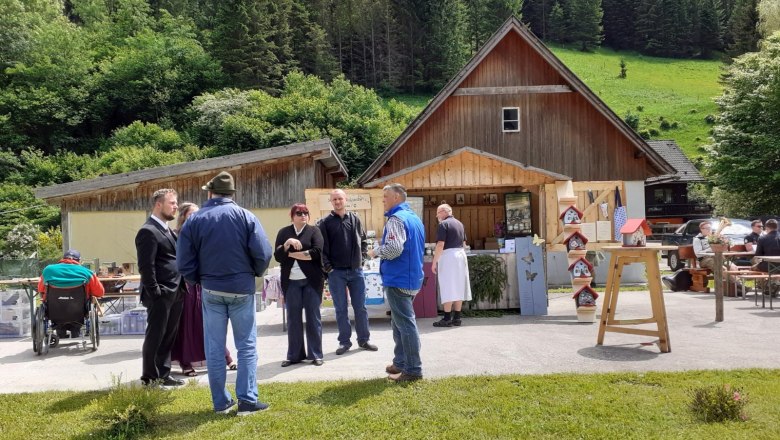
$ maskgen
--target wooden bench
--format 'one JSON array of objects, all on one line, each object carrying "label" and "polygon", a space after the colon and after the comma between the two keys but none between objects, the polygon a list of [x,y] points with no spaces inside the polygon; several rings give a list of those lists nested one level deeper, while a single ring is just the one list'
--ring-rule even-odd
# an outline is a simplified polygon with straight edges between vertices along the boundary
[{"label": "wooden bench", "polygon": [[686,245],[684,246],[679,246],[678,251],[680,259],[687,262],[687,267],[682,269],[685,270],[691,275],[692,284],[689,290],[698,292],[709,293],[710,291],[708,284],[712,270],[698,267],[698,260],[693,250],[693,245]]}]

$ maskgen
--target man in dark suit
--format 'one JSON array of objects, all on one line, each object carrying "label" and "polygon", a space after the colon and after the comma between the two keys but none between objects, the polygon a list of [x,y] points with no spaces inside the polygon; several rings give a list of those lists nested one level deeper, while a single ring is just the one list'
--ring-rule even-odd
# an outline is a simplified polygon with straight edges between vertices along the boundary
[{"label": "man in dark suit", "polygon": [[151,216],[138,232],[135,239],[138,267],[141,277],[141,302],[147,309],[147,326],[142,351],[142,383],[146,385],[159,383],[165,386],[176,386],[183,385],[184,381],[170,377],[170,363],[171,349],[176,337],[183,306],[183,280],[176,267],[176,237],[166,222],[173,220],[178,208],[176,191],[172,189],[159,189],[152,196],[153,207]]}]

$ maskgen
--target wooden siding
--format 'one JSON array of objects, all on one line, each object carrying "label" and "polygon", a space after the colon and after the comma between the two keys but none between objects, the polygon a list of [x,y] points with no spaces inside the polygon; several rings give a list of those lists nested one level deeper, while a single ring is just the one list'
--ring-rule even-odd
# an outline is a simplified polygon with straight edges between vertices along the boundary
[{"label": "wooden siding", "polygon": [[[298,157],[294,159],[247,166],[237,169],[227,169],[235,177],[237,189],[235,199],[238,204],[249,209],[272,208],[283,208],[305,200],[304,189],[311,187],[323,187],[328,180],[324,168],[310,157]],[[151,196],[155,190],[162,188],[174,188],[179,194],[179,201],[193,201],[201,204],[206,198],[208,193],[200,188],[221,170],[212,171],[174,177],[118,187],[88,194],[64,198],[60,200],[64,221],[68,211],[124,211],[151,210]]]},{"label": "wooden siding", "polygon": [[469,151],[465,151],[426,166],[411,170],[407,173],[392,178],[392,183],[402,183],[408,190],[417,189],[462,188],[508,186],[527,186],[555,182],[555,178],[542,173],[524,169],[506,162]]},{"label": "wooden siding", "polygon": [[[626,180],[643,180],[654,173],[629,139],[579,93],[557,93],[553,94],[523,94],[476,96],[450,96],[402,146],[382,168],[378,177],[394,173],[440,155],[444,152],[468,146],[528,165],[569,176],[574,180],[597,181]],[[543,59],[517,33],[509,32],[464,81],[460,87],[501,87],[555,85],[569,85],[557,70]],[[501,107],[520,107],[520,133],[502,133]]]}]

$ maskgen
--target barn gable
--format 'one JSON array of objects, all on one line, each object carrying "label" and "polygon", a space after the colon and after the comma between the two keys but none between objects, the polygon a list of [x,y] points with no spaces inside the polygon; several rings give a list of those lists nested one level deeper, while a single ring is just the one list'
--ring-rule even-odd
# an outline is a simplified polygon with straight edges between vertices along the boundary
[{"label": "barn gable", "polygon": [[[393,174],[445,153],[467,146],[530,166],[571,177],[575,180],[639,180],[673,171],[667,162],[616,115],[518,20],[512,16],[493,36],[462,70],[449,82],[410,125],[377,159],[357,181],[364,185],[375,179]],[[505,108],[518,109],[518,131],[504,131],[502,113]]]}]

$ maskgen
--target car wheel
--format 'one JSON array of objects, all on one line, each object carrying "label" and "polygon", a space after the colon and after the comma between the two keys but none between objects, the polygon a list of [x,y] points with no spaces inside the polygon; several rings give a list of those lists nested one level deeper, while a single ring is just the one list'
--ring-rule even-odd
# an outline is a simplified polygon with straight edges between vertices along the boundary
[{"label": "car wheel", "polygon": [[668,255],[668,265],[671,270],[675,271],[680,269],[684,266],[680,260],[678,252],[670,251]]}]

